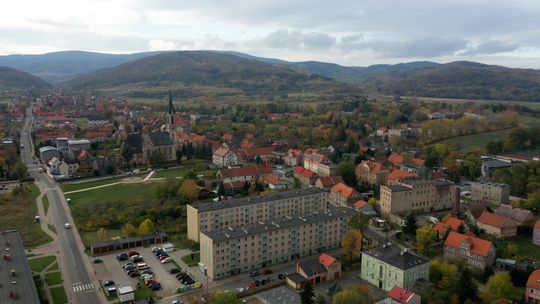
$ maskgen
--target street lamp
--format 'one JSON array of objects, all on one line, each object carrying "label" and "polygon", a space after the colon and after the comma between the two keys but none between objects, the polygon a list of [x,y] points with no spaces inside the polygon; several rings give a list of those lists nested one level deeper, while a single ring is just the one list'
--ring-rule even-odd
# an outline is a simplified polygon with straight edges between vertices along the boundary
[{"label": "street lamp", "polygon": [[207,267],[205,266],[203,270],[203,272],[206,278],[206,295],[208,299],[209,297],[209,285],[208,287],[209,281],[207,271]]}]

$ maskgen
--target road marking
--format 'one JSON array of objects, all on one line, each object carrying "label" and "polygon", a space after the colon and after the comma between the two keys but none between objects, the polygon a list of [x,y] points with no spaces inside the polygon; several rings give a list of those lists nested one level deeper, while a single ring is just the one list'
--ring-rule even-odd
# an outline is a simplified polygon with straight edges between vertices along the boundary
[{"label": "road marking", "polygon": [[91,292],[94,290],[94,286],[93,283],[87,283],[85,284],[78,282],[74,284],[73,283],[73,288],[74,292],[81,292],[85,291],[87,292]]}]

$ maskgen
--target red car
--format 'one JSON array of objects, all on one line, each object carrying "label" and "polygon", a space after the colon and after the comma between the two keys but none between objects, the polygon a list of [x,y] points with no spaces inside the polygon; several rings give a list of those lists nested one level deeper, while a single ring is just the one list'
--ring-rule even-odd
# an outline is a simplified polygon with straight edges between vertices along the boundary
[{"label": "red car", "polygon": [[249,289],[254,288],[256,287],[256,284],[253,282],[251,282],[248,284],[248,288],[251,288]]},{"label": "red car", "polygon": [[139,277],[140,275],[140,273],[136,271],[130,273],[130,277],[133,277],[131,278],[135,277]]},{"label": "red car", "polygon": [[138,255],[140,254],[136,251],[129,251],[128,253],[129,257],[136,256],[134,255]]},{"label": "red car", "polygon": [[268,275],[273,273],[274,272],[270,269],[264,269],[262,272],[263,275]]}]

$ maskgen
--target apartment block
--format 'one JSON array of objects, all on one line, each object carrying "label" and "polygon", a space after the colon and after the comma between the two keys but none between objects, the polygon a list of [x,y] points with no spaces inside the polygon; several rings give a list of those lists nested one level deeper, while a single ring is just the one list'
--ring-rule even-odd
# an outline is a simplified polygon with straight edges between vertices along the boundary
[{"label": "apartment block", "polygon": [[509,187],[507,184],[488,182],[472,182],[471,185],[471,199],[475,201],[482,201],[491,204],[505,204],[509,202]]},{"label": "apartment block", "polygon": [[323,212],[309,212],[302,215],[283,217],[279,219],[262,221],[242,226],[221,228],[207,232],[200,232],[200,252],[201,262],[207,269],[207,273],[211,279],[219,279],[278,263],[294,260],[300,257],[323,252],[340,247],[341,236],[348,230],[347,224],[354,211],[350,207],[330,207]]},{"label": "apartment block", "polygon": [[381,186],[380,193],[380,209],[383,214],[409,212],[420,214],[441,210],[453,209],[453,211],[459,211],[460,190],[451,182],[443,180],[431,180],[407,179],[394,185],[386,186]]},{"label": "apartment block", "polygon": [[188,238],[199,242],[199,232],[209,232],[218,229],[230,227],[234,227],[252,224],[262,221],[270,221],[287,216],[293,216],[302,214],[313,211],[317,211],[321,212],[325,211],[328,205],[328,190],[312,187],[290,191],[273,193],[268,195],[240,198],[202,204],[191,205],[187,205],[187,225],[188,229],[187,234]]}]

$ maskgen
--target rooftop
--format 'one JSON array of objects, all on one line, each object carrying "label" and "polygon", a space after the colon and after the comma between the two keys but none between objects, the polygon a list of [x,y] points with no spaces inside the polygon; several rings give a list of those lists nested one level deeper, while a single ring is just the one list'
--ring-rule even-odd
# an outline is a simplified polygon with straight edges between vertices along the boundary
[{"label": "rooftop", "polygon": [[272,193],[267,195],[263,195],[251,197],[247,197],[227,200],[215,202],[211,202],[202,204],[192,205],[191,206],[201,212],[224,209],[249,205],[274,201],[299,197],[303,196],[323,193],[327,193],[327,190],[319,188],[313,187],[303,188],[290,191]]},{"label": "rooftop", "polygon": [[379,260],[402,270],[406,270],[426,264],[428,264],[431,262],[425,258],[412,253],[410,251],[401,249],[393,244],[387,244],[387,245],[369,250],[362,253],[363,254],[368,255]]},{"label": "rooftop", "polygon": [[[31,271],[29,267],[24,247],[20,233],[17,231],[4,231],[0,233],[0,251],[10,258],[2,258],[0,261],[0,268],[3,274],[0,277],[0,285],[3,291],[0,294],[0,303],[40,303],[36,288],[33,279]],[[14,301],[9,295],[11,291],[18,296],[18,300]],[[11,276],[10,271],[15,270],[17,276]]]},{"label": "rooftop", "polygon": [[347,217],[351,216],[354,212],[351,208],[345,207],[330,207],[324,212],[311,212],[300,216],[286,217],[272,221],[260,222],[253,224],[237,227],[229,227],[211,231],[209,232],[200,232],[216,242],[217,242],[244,237],[250,235],[255,235],[272,231],[276,231],[290,227],[295,227],[313,223],[321,222],[337,218]]},{"label": "rooftop", "polygon": [[493,245],[491,241],[486,240],[476,237],[472,235],[467,235],[463,234],[453,231],[451,231],[448,235],[445,241],[444,245],[449,247],[458,248],[462,248],[463,243],[468,243],[470,246],[470,252],[477,254],[481,256],[486,257],[489,255],[490,251],[493,247]]}]

